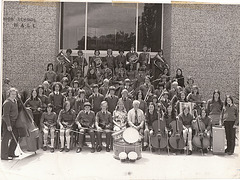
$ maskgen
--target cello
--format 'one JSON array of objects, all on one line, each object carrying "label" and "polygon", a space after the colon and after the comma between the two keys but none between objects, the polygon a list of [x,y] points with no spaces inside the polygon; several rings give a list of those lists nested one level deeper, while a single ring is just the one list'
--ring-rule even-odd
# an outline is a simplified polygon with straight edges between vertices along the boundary
[{"label": "cello", "polygon": [[201,121],[199,116],[198,116],[195,121],[192,122],[192,126],[194,130],[195,129],[196,132],[193,138],[193,144],[197,147],[203,149],[201,150],[206,149],[208,148],[210,144],[210,140],[209,139],[204,131],[205,131],[205,124]]},{"label": "cello", "polygon": [[37,148],[37,139],[39,136],[39,130],[35,123],[33,119],[33,115],[31,109],[25,107],[21,99],[19,98],[17,98],[17,102],[18,101],[20,106],[19,111],[18,117],[16,121],[16,127],[18,128],[19,136],[26,140],[27,150],[29,151],[36,152]]},{"label": "cello", "polygon": [[160,149],[164,148],[168,145],[168,141],[167,136],[168,136],[165,132],[166,123],[163,120],[160,116],[160,110],[158,110],[158,120],[155,120],[152,124],[152,126],[154,133],[151,137],[150,139],[151,145],[155,148]]},{"label": "cello", "polygon": [[172,133],[170,138],[169,139],[169,143],[171,147],[175,149],[180,150],[184,148],[184,140],[182,132],[183,132],[183,125],[181,121],[180,122],[178,117],[176,117],[176,121],[172,121],[170,124],[171,128],[172,126],[173,133]]}]

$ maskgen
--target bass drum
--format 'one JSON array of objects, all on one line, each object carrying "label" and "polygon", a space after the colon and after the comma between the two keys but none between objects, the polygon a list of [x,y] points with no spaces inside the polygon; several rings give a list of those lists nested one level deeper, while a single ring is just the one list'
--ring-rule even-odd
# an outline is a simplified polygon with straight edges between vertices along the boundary
[{"label": "bass drum", "polygon": [[138,131],[134,128],[130,127],[126,129],[125,129],[123,133],[123,138],[127,143],[132,144],[138,142],[141,138]]},{"label": "bass drum", "polygon": [[141,153],[142,151],[141,146],[142,148],[141,143],[137,142],[133,144],[129,144],[125,142],[115,141],[117,142],[113,142],[113,146],[114,158],[118,159],[119,161],[119,154],[122,152],[126,152],[124,153],[129,154],[131,152],[136,152],[138,157],[136,158],[139,159],[142,157]]}]

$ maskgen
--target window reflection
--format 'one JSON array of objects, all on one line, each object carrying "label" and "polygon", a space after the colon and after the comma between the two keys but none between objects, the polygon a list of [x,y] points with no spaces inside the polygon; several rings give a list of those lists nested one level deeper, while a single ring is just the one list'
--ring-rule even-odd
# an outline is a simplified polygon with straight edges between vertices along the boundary
[{"label": "window reflection", "polygon": [[131,44],[135,43],[135,32],[136,26],[135,22],[136,16],[136,4],[127,4],[121,3],[123,4],[99,3],[88,3],[88,21],[87,44],[87,49],[90,50],[97,49],[106,50],[109,48],[116,50],[122,49],[126,50],[130,49]]},{"label": "window reflection", "polygon": [[147,45],[148,48],[151,48],[151,51],[156,51],[161,48],[161,31],[162,11],[162,4],[150,4],[144,3],[138,5],[138,51],[142,51],[144,45]]},{"label": "window reflection", "polygon": [[62,30],[63,36],[63,47],[61,48],[66,49],[70,48],[73,49],[84,49],[84,41],[79,41],[81,42],[78,41],[82,39],[84,40],[85,30],[85,19],[86,3],[74,2],[69,2],[65,3],[61,3],[63,4],[63,32]]}]

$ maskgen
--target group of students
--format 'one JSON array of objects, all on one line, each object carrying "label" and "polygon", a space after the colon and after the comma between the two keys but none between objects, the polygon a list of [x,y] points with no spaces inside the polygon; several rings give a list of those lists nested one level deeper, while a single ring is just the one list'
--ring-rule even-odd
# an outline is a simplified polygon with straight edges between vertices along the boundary
[{"label": "group of students", "polygon": [[[71,55],[71,50],[67,50],[67,55],[59,55],[55,70],[52,63],[48,64],[43,83],[31,91],[30,96],[26,101],[24,99],[24,105],[32,110],[35,123],[43,133],[43,150],[47,150],[48,144],[48,137],[50,132],[50,151],[54,153],[54,141],[56,128],[60,130],[60,152],[64,151],[68,152],[70,149],[70,133],[75,131],[79,134],[76,153],[81,152],[84,145],[86,132],[90,135],[91,147],[91,152],[99,152],[103,149],[102,142],[102,133],[106,133],[106,151],[109,152],[112,147],[111,133],[131,127],[137,129],[143,138],[143,150],[152,145],[149,140],[154,133],[152,125],[154,121],[159,120],[164,121],[166,133],[170,136],[173,130],[171,124],[177,120],[181,121],[182,136],[187,145],[189,155],[192,155],[192,138],[195,132],[192,128],[192,124],[198,119],[205,124],[205,134],[211,138],[212,125],[224,125],[226,134],[227,144],[227,149],[224,151],[230,155],[234,153],[235,143],[235,133],[234,129],[238,122],[238,109],[230,95],[226,95],[225,101],[222,102],[219,90],[214,90],[212,98],[205,102],[202,99],[198,86],[194,85],[194,81],[192,77],[188,77],[185,85],[184,77],[181,69],[177,69],[175,76],[169,76],[169,68],[164,68],[160,75],[152,74],[151,68],[146,67],[148,58],[142,61],[141,54],[137,62],[122,61],[120,58],[104,61],[98,65],[99,59],[95,61],[93,57],[90,61],[89,71],[84,78],[84,66],[89,65],[80,50],[78,53],[78,57],[72,61]],[[3,121],[2,159],[8,159],[15,156],[13,150],[15,146],[13,139],[9,148],[7,143],[11,137],[10,131],[15,130],[13,123],[17,117],[15,100],[17,91],[11,87],[6,99],[3,103]],[[127,75],[119,79],[117,75],[122,66],[136,66],[133,78],[128,77]],[[102,69],[102,64],[106,68],[110,68],[112,72],[111,76],[101,78],[97,77],[89,76],[90,71],[96,72]],[[191,113],[189,106],[180,107],[182,102],[193,102],[197,104]],[[99,55],[99,51],[95,49],[95,60]],[[204,149],[204,153],[206,153],[211,147]],[[172,153],[177,152],[172,148]],[[159,51],[161,56],[163,51]]]}]

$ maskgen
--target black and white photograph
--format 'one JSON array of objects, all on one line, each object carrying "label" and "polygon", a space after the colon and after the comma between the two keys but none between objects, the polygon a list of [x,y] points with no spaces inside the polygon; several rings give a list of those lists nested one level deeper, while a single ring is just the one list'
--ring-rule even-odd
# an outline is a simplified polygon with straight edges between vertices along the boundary
[{"label": "black and white photograph", "polygon": [[239,116],[240,4],[208,1],[134,1],[24,0],[3,0],[1,4],[1,47],[0,100],[1,104],[0,137],[0,180],[40,180],[44,179],[59,180],[147,180],[176,179],[240,179]]}]

